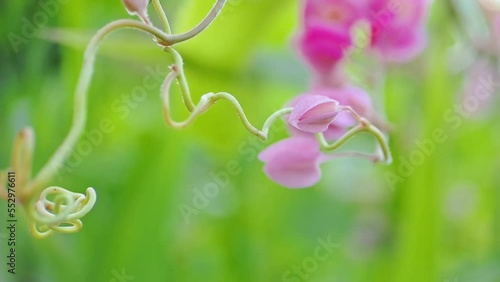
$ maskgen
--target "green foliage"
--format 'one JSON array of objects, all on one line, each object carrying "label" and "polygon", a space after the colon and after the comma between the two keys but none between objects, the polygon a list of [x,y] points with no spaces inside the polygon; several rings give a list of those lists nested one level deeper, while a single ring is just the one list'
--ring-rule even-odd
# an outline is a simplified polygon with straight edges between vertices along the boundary
[{"label": "green foliage", "polygon": [[[70,170],[54,183],[82,193],[90,185],[99,193],[96,207],[85,217],[82,232],[72,235],[59,234],[39,241],[30,236],[21,210],[18,214],[18,267],[16,276],[5,272],[6,242],[0,236],[0,281],[38,282],[45,281],[121,281],[115,275],[123,272],[141,281],[281,281],[284,274],[314,255],[319,238],[329,238],[339,246],[309,274],[307,281],[499,281],[500,247],[500,142],[499,113],[492,110],[464,119],[457,129],[443,115],[459,101],[462,77],[450,71],[447,58],[453,39],[448,34],[455,28],[443,3],[436,1],[430,25],[430,48],[416,63],[389,69],[386,91],[387,114],[394,128],[390,136],[395,162],[389,167],[374,167],[364,161],[342,159],[323,166],[324,180],[314,188],[298,191],[285,189],[267,179],[255,155],[267,145],[246,133],[229,104],[221,102],[185,131],[174,131],[163,124],[160,101],[157,89],[151,91],[145,100],[128,107],[129,113],[124,116],[115,110],[116,105],[126,106],[120,98],[142,83],[148,66],[166,71],[172,59],[154,45],[149,37],[127,31],[111,36],[99,54],[89,97],[89,120],[86,131],[98,128],[102,119],[109,119],[115,128]],[[206,92],[228,91],[238,98],[254,124],[261,125],[266,117],[308,87],[307,72],[292,51],[291,41],[297,24],[298,1],[231,0],[222,16],[200,36],[181,45],[179,49],[185,60],[186,73],[195,101]],[[69,128],[72,115],[73,92],[82,62],[83,50],[93,31],[112,20],[128,16],[119,1],[67,1],[39,32],[20,46],[17,54],[7,36],[0,43],[0,167],[8,167],[12,141],[17,131],[32,124],[37,138],[34,169],[38,170],[61,142]],[[7,1],[0,4],[1,34],[15,33],[23,37],[23,18],[31,21],[43,1]],[[174,31],[185,31],[202,19],[214,1],[191,1],[165,3]],[[447,137],[410,175],[392,186],[387,180],[388,173],[398,174],[399,167],[419,148],[415,141],[430,138],[435,129],[443,129]],[[219,192],[200,210],[193,203],[208,185],[217,185]],[[0,204],[0,224],[5,225],[6,202]],[[272,139],[277,140],[287,134],[282,127],[276,129]],[[186,222],[185,212],[188,205],[197,210]],[[488,106],[498,105],[498,97],[492,97]],[[176,117],[186,116],[186,111],[177,110]],[[172,102],[180,106],[180,98]]]}]

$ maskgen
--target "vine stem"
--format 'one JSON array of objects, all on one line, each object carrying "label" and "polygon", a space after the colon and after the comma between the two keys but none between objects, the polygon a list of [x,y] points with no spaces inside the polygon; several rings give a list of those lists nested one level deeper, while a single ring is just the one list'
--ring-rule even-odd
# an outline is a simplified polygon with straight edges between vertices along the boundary
[{"label": "vine stem", "polygon": [[83,64],[78,83],[76,89],[74,103],[74,114],[71,129],[61,145],[33,180],[29,183],[21,196],[31,198],[54,176],[70,154],[73,147],[75,146],[85,127],[87,116],[87,94],[93,72],[95,57],[99,46],[105,37],[114,31],[124,28],[129,28],[138,29],[151,34],[163,40],[167,40],[167,36],[161,31],[151,26],[135,20],[124,19],[112,22],[100,29],[92,39],[89,44],[85,52],[84,57]]},{"label": "vine stem", "polygon": [[189,31],[182,34],[177,35],[173,35],[170,39],[170,45],[185,41],[194,37],[200,33],[204,30],[211,24],[221,11],[225,5],[227,0],[218,0],[214,5],[211,10],[208,14],[199,24]]},{"label": "vine stem", "polygon": [[380,156],[369,154],[357,152],[353,152],[347,151],[349,152],[343,152],[333,153],[323,156],[321,160],[324,161],[329,161],[336,158],[363,158],[368,160],[374,163],[380,161]]},{"label": "vine stem", "polygon": [[384,157],[384,163],[388,164],[392,163],[392,157],[388,143],[384,135],[376,126],[372,125],[370,121],[356,113],[350,106],[345,106],[340,109],[349,112],[358,122],[358,124],[333,143],[328,143],[323,133],[317,133],[317,139],[321,146],[323,150],[329,151],[334,150],[340,147],[357,134],[361,132],[367,132],[372,134],[377,140],[379,145],[382,150]]},{"label": "vine stem", "polygon": [[181,75],[176,65],[172,66],[172,71],[166,78],[161,89],[161,98],[163,102],[163,114],[165,122],[172,128],[181,129],[186,127],[193,123],[198,116],[205,112],[219,100],[224,100],[229,102],[235,110],[243,125],[249,132],[265,141],[267,140],[270,127],[281,117],[290,113],[293,108],[284,108],[277,111],[270,116],[264,123],[262,130],[258,129],[250,123],[243,109],[237,99],[232,95],[225,92],[213,93],[209,93],[202,96],[199,103],[194,108],[187,119],[181,122],[174,121],[171,116],[170,97],[170,90],[172,83],[176,77]]},{"label": "vine stem", "polygon": [[187,80],[185,76],[183,65],[184,66],[182,57],[174,48],[170,47],[164,47],[164,51],[169,53],[173,56],[174,62],[173,71],[175,71],[175,75],[178,81],[182,96],[183,101],[185,105],[189,112],[194,112],[195,106],[192,100]]},{"label": "vine stem", "polygon": [[[162,45],[168,46],[185,41],[195,36],[203,31],[211,24],[227,1],[225,0],[218,0],[205,19],[192,29],[185,33],[177,35],[169,35],[153,26],[139,21],[127,19],[119,20],[109,23],[98,31],[91,40],[85,52],[82,68],[75,94],[74,109],[74,115],[71,129],[61,145],[33,180],[29,183],[20,198],[30,201],[34,197],[35,192],[39,192],[43,187],[56,173],[70,154],[72,149],[76,144],[84,129],[86,123],[87,115],[86,111],[87,107],[87,94],[90,83],[92,77],[95,58],[99,45],[107,35],[119,29],[130,28],[139,30],[152,35],[160,41]],[[160,14],[165,14],[162,9]],[[167,31],[170,31],[168,26]]]},{"label": "vine stem", "polygon": [[166,34],[171,34],[171,28],[169,22],[169,21],[161,4],[159,0],[153,0],[153,5],[156,11],[159,16],[163,26],[164,30]]}]

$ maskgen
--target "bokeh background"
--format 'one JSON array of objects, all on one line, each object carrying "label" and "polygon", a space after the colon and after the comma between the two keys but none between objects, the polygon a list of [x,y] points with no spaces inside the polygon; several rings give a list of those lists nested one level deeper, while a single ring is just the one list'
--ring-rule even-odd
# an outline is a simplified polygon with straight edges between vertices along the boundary
[{"label": "bokeh background", "polygon": [[[266,145],[244,130],[231,107],[222,101],[186,130],[178,131],[166,127],[162,120],[161,105],[157,89],[152,89],[143,100],[131,103],[126,100],[151,72],[166,74],[172,59],[152,43],[149,36],[128,30],[111,35],[100,50],[90,91],[87,131],[96,130],[103,119],[111,120],[114,130],[93,146],[89,154],[80,158],[76,155],[70,170],[52,183],[81,193],[90,185],[98,191],[98,203],[84,219],[84,228],[80,233],[69,235],[57,234],[45,240],[34,239],[29,233],[22,211],[18,211],[17,250],[17,275],[6,273],[6,255],[5,201],[0,204],[0,281],[36,282],[143,281],[407,281],[500,282],[500,129],[497,90],[458,125],[446,120],[445,115],[468,96],[466,81],[475,81],[470,69],[485,59],[495,62],[495,56],[475,53],[468,35],[491,38],[476,1],[457,1],[463,9],[452,12],[449,1],[438,0],[433,6],[429,24],[429,48],[417,60],[409,64],[384,68],[360,53],[351,60],[353,80],[369,89],[375,100],[381,98],[366,78],[386,71],[384,107],[392,127],[391,144],[395,160],[392,166],[372,165],[363,160],[339,159],[322,166],[323,180],[311,189],[289,190],[270,181],[262,171],[263,164],[255,157]],[[71,124],[73,93],[80,70],[84,48],[94,32],[111,20],[128,17],[120,1],[0,1],[0,167],[9,167],[12,143],[17,131],[31,125],[36,133],[35,173],[44,164],[64,138]],[[289,0],[232,0],[209,29],[200,36],[177,47],[185,59],[186,72],[195,100],[206,92],[228,91],[238,98],[253,123],[260,126],[268,115],[308,88],[311,75],[293,51],[292,40],[298,26],[299,2]],[[175,32],[185,31],[201,20],[214,1],[163,1]],[[388,173],[400,175],[399,166],[420,150],[416,143],[430,137],[435,129],[443,129],[447,137],[402,180],[392,185],[387,180]],[[39,4],[54,2],[57,8],[32,34],[26,24],[43,22],[36,14],[43,10]],[[214,182],[219,188],[211,198],[202,198],[198,193]],[[370,151],[372,140],[358,138],[353,145]],[[286,136],[286,130],[279,126],[273,131],[272,142]],[[181,118],[187,115],[176,97],[175,117]],[[25,39],[20,44],[11,44],[11,32]],[[313,257],[318,248],[327,256],[322,262]],[[335,248],[325,250],[320,240],[334,242]],[[302,276],[295,273],[294,266],[301,268]],[[151,9],[152,20],[159,22]],[[493,72],[493,81],[500,80]]]}]

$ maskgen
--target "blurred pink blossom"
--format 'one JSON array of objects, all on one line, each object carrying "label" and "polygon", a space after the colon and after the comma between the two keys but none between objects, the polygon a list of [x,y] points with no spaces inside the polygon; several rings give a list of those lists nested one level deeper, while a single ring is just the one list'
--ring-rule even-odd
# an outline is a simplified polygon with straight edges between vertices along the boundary
[{"label": "blurred pink blossom", "polygon": [[299,36],[297,43],[298,48],[305,61],[309,64],[315,73],[320,76],[328,76],[344,56],[349,47],[352,46],[352,42],[350,33],[344,30],[332,28],[326,25],[313,25],[306,28]]},{"label": "blurred pink blossom", "polygon": [[427,13],[431,0],[370,0],[369,11],[369,19],[371,23],[375,22],[383,27],[389,25],[395,26],[414,25],[414,26],[423,24],[426,21]]},{"label": "blurred pink blossom", "polygon": [[321,177],[321,172],[319,166],[324,157],[320,151],[318,142],[313,138],[306,136],[296,136],[280,141],[270,146],[259,154],[259,159],[265,163],[264,170],[268,177],[279,184],[289,188],[307,188],[317,183]]},{"label": "blurred pink blossom", "polygon": [[422,51],[426,48],[427,42],[426,32],[423,27],[403,26],[387,26],[379,32],[373,32],[372,40],[371,44],[372,48],[376,49],[384,60],[388,62],[399,63],[404,63],[412,60],[422,53]]},{"label": "blurred pink blossom", "polygon": [[306,0],[304,6],[304,23],[306,27],[313,25],[324,25],[341,30],[348,30],[359,20],[365,17],[368,10],[367,0]]},{"label": "blurred pink blossom", "polygon": [[370,13],[369,20],[372,34],[371,47],[379,52],[382,58],[388,62],[401,63],[407,62],[415,58],[423,51],[427,44],[425,28],[425,24],[430,3],[430,0],[372,0],[370,7]]}]

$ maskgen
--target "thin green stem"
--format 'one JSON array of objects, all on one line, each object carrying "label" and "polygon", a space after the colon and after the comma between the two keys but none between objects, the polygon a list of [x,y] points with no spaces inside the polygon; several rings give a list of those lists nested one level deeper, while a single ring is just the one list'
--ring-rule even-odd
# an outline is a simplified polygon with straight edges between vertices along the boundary
[{"label": "thin green stem", "polygon": [[368,132],[372,134],[377,140],[383,153],[385,163],[390,164],[392,161],[392,157],[386,140],[382,132],[377,128],[365,120],[364,122],[359,124],[351,129],[339,139],[330,145],[326,140],[323,133],[317,134],[317,138],[323,150],[330,151],[334,150],[340,147],[357,134],[361,132]]},{"label": "thin green stem", "polygon": [[168,19],[162,6],[159,0],[153,0],[153,5],[162,23],[164,30],[166,34],[171,34],[171,28]]},{"label": "thin green stem", "polygon": [[177,75],[179,75],[178,70],[175,65],[174,65],[171,73],[166,78],[161,89],[161,97],[163,104],[163,114],[165,122],[170,126],[177,129],[181,129],[186,127],[193,123],[198,116],[206,111],[219,100],[226,100],[232,105],[244,126],[248,131],[265,141],[268,137],[269,129],[275,121],[276,121],[282,116],[288,114],[292,111],[292,108],[287,108],[281,109],[271,115],[265,122],[261,131],[250,123],[243,109],[236,98],[230,94],[225,92],[215,93],[217,94],[210,93],[203,95],[199,103],[194,108],[187,119],[181,122],[174,121],[171,116],[170,97],[170,90],[172,83]]},{"label": "thin green stem", "polygon": [[377,140],[384,156],[384,161],[387,165],[392,163],[392,155],[387,141],[384,135],[378,128],[373,125],[370,124],[366,131],[371,133]]},{"label": "thin green stem", "polygon": [[[62,224],[56,226],[52,226],[50,227],[51,229],[60,233],[67,233],[65,234],[75,233],[82,229],[83,225],[82,221],[80,220],[72,220],[70,221],[66,221],[62,222]],[[69,226],[67,226],[67,224],[72,224]]]},{"label": "thin green stem", "polygon": [[375,155],[371,154],[362,153],[358,152],[340,152],[336,153],[333,153],[328,155],[327,158],[328,160],[336,158],[363,158],[369,160],[373,162],[377,162],[380,161],[380,156]]},{"label": "thin green stem", "polygon": [[[30,221],[30,229],[35,236],[41,238],[48,236],[54,231],[66,233],[73,233],[79,231],[83,225],[80,219],[90,211],[96,202],[96,195],[95,191],[92,187],[87,188],[86,195],[75,193],[60,187],[53,186],[47,188],[41,192],[38,200],[34,206],[28,205],[27,210]],[[52,201],[48,199],[49,195],[55,195]],[[69,224],[72,226],[67,226]]]},{"label": "thin green stem", "polygon": [[172,83],[179,74],[174,69],[166,78],[163,83],[161,89],[161,98],[163,105],[163,116],[166,123],[170,126],[177,129],[181,129],[186,127],[193,123],[197,116],[202,113],[200,106],[201,102],[197,108],[194,104],[191,111],[190,109],[190,114],[188,118],[184,121],[180,122],[174,121],[171,116],[170,97],[170,90]]},{"label": "thin green stem", "polygon": [[30,231],[33,235],[35,237],[39,239],[43,239],[48,237],[55,232],[55,231],[51,229],[46,226],[44,226],[43,230],[40,230],[38,226],[37,226],[35,222],[30,222],[29,227],[30,227]]},{"label": "thin green stem", "polygon": [[265,122],[262,131],[253,126],[249,121],[243,109],[237,99],[232,95],[228,93],[224,92],[220,92],[213,95],[210,99],[214,105],[218,100],[225,100],[229,102],[233,107],[236,111],[243,125],[249,132],[265,141],[267,140],[268,136],[269,129],[273,123],[277,120],[282,116],[288,114],[292,111],[292,108],[286,108],[279,110],[271,115]]},{"label": "thin green stem", "polygon": [[[47,225],[51,225],[58,224],[66,219],[72,212],[75,208],[75,200],[68,194],[60,194],[53,204],[52,203],[51,208],[55,208],[52,214],[46,210],[46,201],[39,201],[29,216],[38,224]],[[40,215],[36,213],[37,210],[40,214]]]},{"label": "thin green stem", "polygon": [[194,37],[200,33],[208,27],[215,19],[225,5],[227,0],[217,0],[213,7],[209,13],[199,24],[189,31],[185,33],[177,35],[173,35],[168,42],[172,45],[188,40]]},{"label": "thin green stem", "polygon": [[192,100],[187,80],[185,75],[183,66],[184,66],[183,60],[181,55],[174,49],[170,47],[165,47],[163,51],[170,53],[174,58],[174,66],[177,78],[181,92],[184,104],[191,113],[194,110],[195,106]]},{"label": "thin green stem", "polygon": [[[87,93],[93,71],[93,65],[98,47],[102,40],[113,31],[124,28],[130,28],[137,29],[150,34],[159,40],[162,44],[171,45],[187,40],[198,34],[210,25],[225,4],[226,0],[218,0],[206,18],[198,25],[190,31],[186,33],[178,35],[169,35],[154,27],[145,23],[129,19],[115,21],[107,25],[98,31],[89,44],[85,53],[83,66],[75,94],[74,113],[73,123],[69,133],[61,145],[47,163],[29,185],[22,196],[30,198],[33,197],[35,191],[39,191],[48,180],[55,175],[58,169],[67,158],[83,131],[86,123]],[[176,60],[176,64],[182,74],[179,79],[187,107],[190,111],[194,111],[194,106],[190,98],[187,82],[183,74],[182,63],[182,58],[172,49],[168,49],[173,55]]]},{"label": "thin green stem", "polygon": [[251,124],[246,116],[246,115],[243,109],[237,99],[232,95],[228,93],[224,92],[220,92],[220,93],[215,94],[212,99],[214,103],[219,100],[226,100],[232,105],[241,121],[244,127],[251,133],[264,140],[267,140],[267,136],[263,134],[263,132],[258,129]]},{"label": "thin green stem", "polygon": [[357,134],[366,130],[366,126],[359,124],[351,129],[340,138],[333,143],[329,144],[326,140],[323,133],[319,133],[317,134],[317,138],[319,142],[321,145],[322,149],[329,151],[331,151],[339,148],[340,147]]},{"label": "thin green stem", "polygon": [[266,136],[266,140],[267,139],[270,127],[280,118],[283,116],[291,113],[293,109],[292,107],[287,107],[289,108],[284,108],[277,111],[270,116],[265,122],[263,126],[262,133]]},{"label": "thin green stem", "polygon": [[87,94],[93,72],[94,61],[99,45],[107,35],[119,29],[128,28],[137,29],[150,34],[162,40],[168,41],[168,36],[160,30],[156,28],[138,21],[125,19],[112,22],[100,29],[92,39],[87,48],[84,57],[82,69],[75,94],[73,123],[69,132],[62,144],[24,191],[23,196],[30,199],[41,190],[46,183],[54,176],[70,154],[73,148],[83,132],[86,123],[87,115]]},{"label": "thin green stem", "polygon": [[340,109],[342,111],[346,111],[350,113],[356,120],[358,123],[362,123],[364,118],[359,115],[352,107],[348,106],[341,106]]}]

